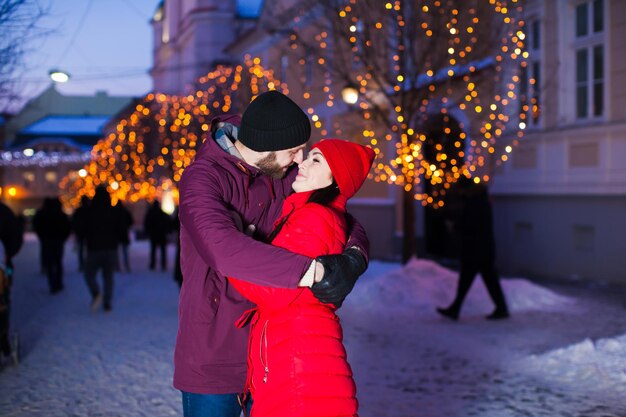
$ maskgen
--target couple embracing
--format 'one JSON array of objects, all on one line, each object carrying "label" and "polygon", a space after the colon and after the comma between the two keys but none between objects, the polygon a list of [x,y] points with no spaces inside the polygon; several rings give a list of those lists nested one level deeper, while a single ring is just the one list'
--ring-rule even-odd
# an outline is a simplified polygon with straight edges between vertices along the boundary
[{"label": "couple embracing", "polygon": [[179,326],[176,340],[174,386],[182,392],[183,408],[185,417],[239,417],[242,407],[254,417],[311,415],[322,416],[357,416],[356,390],[342,341],[341,325],[335,312],[367,267],[368,240],[362,226],[346,213],[346,201],[358,191],[366,178],[375,156],[373,149],[339,139],[325,139],[313,145],[305,159],[304,153],[311,131],[309,117],[292,101],[276,90],[259,95],[241,116],[225,116],[214,120],[211,135],[200,148],[194,162],[185,170],[180,183],[180,221],[181,265],[183,276],[179,306]]}]

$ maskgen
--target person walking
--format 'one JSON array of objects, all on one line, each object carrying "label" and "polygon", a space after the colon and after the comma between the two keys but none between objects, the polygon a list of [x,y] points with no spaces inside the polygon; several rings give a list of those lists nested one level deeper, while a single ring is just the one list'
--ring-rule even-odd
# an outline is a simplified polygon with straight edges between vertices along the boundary
[{"label": "person walking", "polygon": [[149,269],[154,271],[156,264],[156,253],[158,248],[160,254],[161,268],[164,272],[167,268],[167,238],[171,228],[171,221],[169,217],[161,208],[159,202],[155,200],[146,213],[144,220],[144,232],[148,235],[150,242],[150,260]]},{"label": "person walking", "polygon": [[437,312],[447,318],[454,320],[458,319],[463,302],[473,283],[476,274],[480,273],[483,281],[495,306],[495,310],[486,318],[491,319],[504,319],[509,317],[509,311],[495,265],[495,240],[493,234],[493,217],[487,189],[484,185],[475,183],[463,175],[459,180],[458,184],[461,201],[461,212],[455,227],[460,237],[460,270],[456,296],[451,305],[446,308],[437,308]]},{"label": "person walking", "polygon": [[[121,200],[118,200],[114,207],[116,215],[117,215],[120,229],[120,234],[119,241],[121,249],[123,265],[126,271],[131,273],[131,269],[129,259],[130,231],[134,222],[131,212],[125,207]],[[121,266],[119,264],[119,256],[116,265],[116,270],[121,270]]]},{"label": "person walking", "polygon": [[[86,232],[87,254],[85,269],[85,280],[91,295],[91,310],[97,310],[104,299],[104,309],[107,313],[112,310],[112,301],[114,285],[114,272],[117,255],[118,246],[122,228],[119,218],[111,204],[110,196],[105,186],[98,186],[87,214],[84,226]],[[103,283],[103,294],[96,279],[97,273],[102,269]]]},{"label": "person walking", "polygon": [[174,387],[182,392],[183,416],[205,416],[238,417],[241,411],[239,399],[244,389],[247,371],[247,331],[238,330],[233,324],[244,312],[254,306],[231,286],[225,276],[234,276],[241,280],[277,287],[295,288],[303,277],[322,276],[322,281],[313,285],[312,292],[321,301],[340,306],[367,265],[368,240],[362,227],[354,219],[350,220],[349,238],[343,253],[313,259],[265,243],[281,210],[283,202],[289,193],[298,169],[292,165],[302,162],[303,152],[310,135],[311,126],[307,115],[288,97],[276,91],[260,94],[246,109],[242,117],[234,115],[219,116],[212,121],[211,136],[206,139],[197,153],[194,162],[184,170],[179,186],[180,198],[179,208],[182,280],[179,302],[179,321],[174,358]]},{"label": "person walking", "polygon": [[14,271],[12,259],[20,251],[23,241],[23,224],[15,215],[8,206],[0,201],[0,240],[4,249],[4,256],[3,261],[4,265],[0,265],[0,351],[2,356],[0,358],[0,368],[11,361],[16,365],[18,360],[16,347],[12,345],[10,337],[10,319],[11,297],[10,293]]},{"label": "person walking", "polygon": [[[243,315],[237,326],[242,327],[250,320],[251,326],[249,341],[247,389],[253,400],[251,416],[255,417],[342,416],[357,416],[356,388],[342,338],[343,331],[334,305],[320,302],[309,289],[315,281],[301,282],[299,288],[278,288],[255,284],[229,277],[234,287],[257,306]],[[358,190],[366,178],[376,154],[371,148],[338,139],[325,139],[313,146],[307,158],[299,166],[299,172],[292,186],[295,193],[285,199],[280,217],[270,237],[273,245],[313,258],[323,255],[342,253],[347,237],[346,203]],[[259,259],[259,263],[273,261]]]},{"label": "person walking", "polygon": [[34,230],[40,241],[42,262],[45,271],[48,279],[49,289],[51,294],[56,294],[60,292],[64,289],[63,276],[63,259],[65,242],[69,236],[71,231],[71,226],[69,218],[62,210],[61,203],[58,198],[46,198],[41,209],[37,211],[33,219],[33,224]]},{"label": "person walking", "polygon": [[89,196],[83,195],[81,198],[81,205],[75,209],[71,219],[72,229],[76,240],[76,244],[79,267],[79,271],[84,271],[85,260],[86,256],[86,251],[85,230],[82,229],[81,225],[85,224],[84,217],[87,213],[90,202]]},{"label": "person walking", "polygon": [[174,280],[178,285],[179,289],[182,285],[183,278],[182,271],[180,263],[180,223],[178,215],[180,213],[177,206],[172,216],[172,222],[173,228],[176,234],[176,247],[175,251],[174,272],[173,276]]}]

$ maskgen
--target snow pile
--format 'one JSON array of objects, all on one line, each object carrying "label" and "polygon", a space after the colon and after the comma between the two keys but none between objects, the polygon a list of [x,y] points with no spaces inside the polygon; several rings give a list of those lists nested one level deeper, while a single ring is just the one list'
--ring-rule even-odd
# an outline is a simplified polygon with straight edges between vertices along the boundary
[{"label": "snow pile", "polygon": [[575,385],[586,390],[595,390],[618,393],[622,396],[626,396],[626,350],[626,334],[617,337],[600,339],[595,342],[588,338],[579,343],[538,355],[533,355],[522,361],[521,365],[525,370],[541,375],[547,379]]},{"label": "snow pile", "polygon": [[[455,295],[458,278],[458,273],[429,260],[413,258],[408,264],[379,275],[362,278],[348,300],[358,300],[358,305],[352,303],[351,308],[377,309],[381,312],[425,316],[432,316],[436,314],[434,310],[436,306],[446,306],[451,303]],[[560,295],[523,279],[505,279],[501,281],[511,312],[561,310],[574,303],[573,299]],[[463,315],[484,314],[491,311],[493,307],[491,300],[481,278],[477,275],[473,285],[463,305]]]}]

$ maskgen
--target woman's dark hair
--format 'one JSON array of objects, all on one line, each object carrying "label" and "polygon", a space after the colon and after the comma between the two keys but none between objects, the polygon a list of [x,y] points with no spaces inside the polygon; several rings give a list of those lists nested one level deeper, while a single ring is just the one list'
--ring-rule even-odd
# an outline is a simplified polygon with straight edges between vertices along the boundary
[{"label": "woman's dark hair", "polygon": [[[334,180],[333,180],[332,184],[326,187],[313,191],[306,203],[315,203],[327,206],[329,204],[340,194],[338,186]],[[284,217],[280,222],[272,231],[268,237],[266,242],[271,243],[276,236],[278,234],[293,211]]]},{"label": "woman's dark hair", "polygon": [[328,205],[340,194],[339,189],[337,183],[333,180],[332,184],[326,187],[313,191],[309,198],[307,202],[310,203],[317,203],[323,205]]}]

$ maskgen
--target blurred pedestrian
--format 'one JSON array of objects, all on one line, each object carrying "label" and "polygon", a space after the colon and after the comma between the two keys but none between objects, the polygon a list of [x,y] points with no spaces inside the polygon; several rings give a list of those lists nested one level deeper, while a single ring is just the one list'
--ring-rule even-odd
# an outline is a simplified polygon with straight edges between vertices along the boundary
[{"label": "blurred pedestrian", "polygon": [[181,267],[180,262],[180,251],[181,247],[180,242],[180,229],[179,210],[177,206],[172,216],[172,227],[176,233],[176,252],[174,268],[174,279],[178,285],[180,290],[182,286],[183,276]]},{"label": "blurred pedestrian", "polygon": [[[114,270],[117,257],[117,250],[122,227],[118,217],[111,203],[110,196],[105,186],[100,186],[96,188],[94,197],[85,220],[87,251],[87,256],[85,268],[85,279],[92,297],[91,308],[96,311],[104,298],[104,311],[111,311],[114,282]],[[98,270],[102,270],[103,282],[103,295],[101,292],[96,277]]]},{"label": "blurred pedestrian", "polygon": [[63,276],[63,263],[64,245],[71,231],[71,226],[69,218],[62,210],[61,203],[58,198],[46,198],[41,209],[36,212],[33,221],[34,230],[40,240],[42,261],[48,279],[50,294],[56,294],[60,292],[64,289]]},{"label": "blurred pedestrian", "polygon": [[462,200],[460,216],[455,223],[455,231],[459,233],[461,250],[459,279],[455,299],[448,308],[436,308],[440,314],[450,319],[457,320],[464,300],[471,287],[477,273],[480,273],[484,283],[495,306],[495,310],[486,318],[491,319],[503,319],[509,317],[509,312],[505,298],[495,266],[495,241],[493,233],[493,220],[492,209],[486,186],[474,183],[471,179],[463,176],[459,179],[458,186],[459,194]]},{"label": "blurred pedestrian", "polygon": [[[129,273],[131,270],[129,259],[128,250],[130,243],[130,230],[134,222],[131,212],[130,212],[119,199],[114,208],[120,224],[120,236],[119,241],[121,248],[122,258],[125,270]],[[118,260],[117,270],[121,270]]]},{"label": "blurred pedestrian", "polygon": [[10,290],[14,271],[12,259],[19,251],[23,242],[23,224],[6,205],[0,202],[0,240],[4,249],[4,265],[0,267],[0,348],[2,355],[0,359],[1,364],[4,365],[10,359],[17,364],[17,349],[11,344],[9,335],[10,327]]},{"label": "blurred pedestrian", "polygon": [[74,212],[71,219],[72,229],[76,240],[76,244],[79,266],[79,271],[84,271],[86,249],[85,230],[80,226],[85,223],[84,221],[84,217],[87,213],[90,200],[88,196],[85,195],[81,197],[81,204]]},{"label": "blurred pedestrian", "polygon": [[164,272],[167,268],[167,255],[166,251],[167,237],[171,229],[171,219],[161,208],[159,202],[155,200],[148,210],[144,219],[144,232],[148,235],[150,242],[150,262],[149,266],[150,270],[154,270],[156,265],[156,256],[157,248],[160,252],[161,268]]}]

